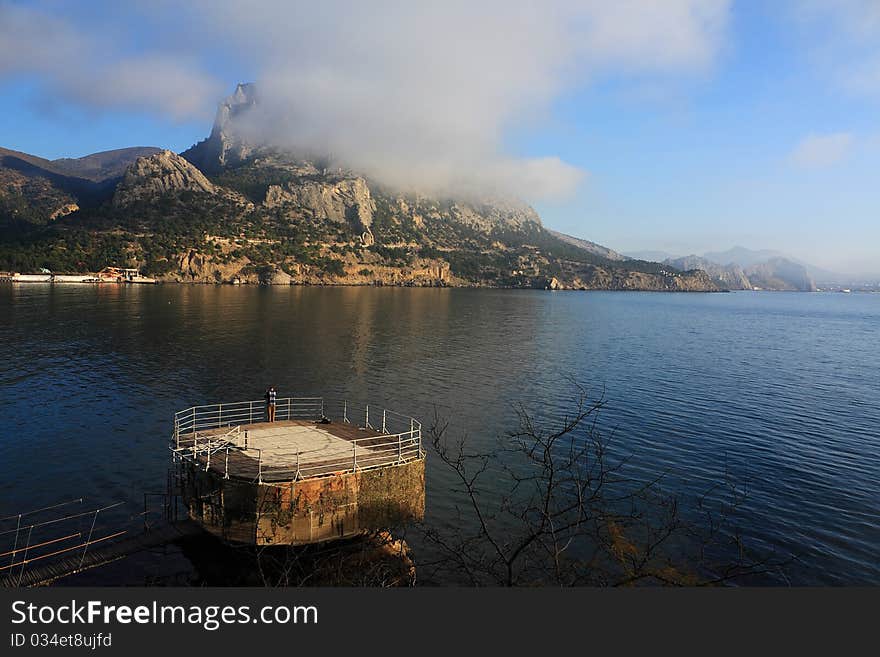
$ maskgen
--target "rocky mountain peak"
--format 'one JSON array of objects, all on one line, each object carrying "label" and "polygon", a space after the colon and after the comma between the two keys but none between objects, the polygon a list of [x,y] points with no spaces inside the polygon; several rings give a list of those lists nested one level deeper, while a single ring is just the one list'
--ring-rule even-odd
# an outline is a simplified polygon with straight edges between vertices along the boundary
[{"label": "rocky mountain peak", "polygon": [[236,90],[219,104],[210,136],[182,153],[183,157],[200,169],[209,172],[217,171],[226,166],[239,164],[256,151],[256,147],[241,136],[241,132],[235,125],[236,120],[258,104],[257,89],[255,83],[241,83],[236,86]]},{"label": "rocky mountain peak", "polygon": [[113,197],[113,204],[118,207],[128,205],[138,200],[147,199],[172,191],[190,191],[208,193],[215,193],[215,187],[198,169],[182,157],[167,149],[153,155],[139,158],[128,168]]},{"label": "rocky mountain peak", "polygon": [[257,100],[257,87],[255,83],[238,83],[233,94],[225,99],[224,104],[233,107],[256,104]]},{"label": "rocky mountain peak", "polygon": [[257,104],[256,84],[252,83],[241,83],[236,86],[235,91],[220,103],[212,130],[211,137],[216,136],[228,140],[234,137],[234,128],[232,124],[236,117],[246,112]]}]

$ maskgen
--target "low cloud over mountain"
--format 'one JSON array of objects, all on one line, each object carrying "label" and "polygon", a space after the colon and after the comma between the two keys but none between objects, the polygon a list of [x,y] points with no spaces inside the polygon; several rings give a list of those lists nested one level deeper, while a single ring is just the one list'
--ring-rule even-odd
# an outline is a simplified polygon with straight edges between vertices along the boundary
[{"label": "low cloud over mountain", "polygon": [[479,190],[515,194],[530,200],[561,197],[573,191],[587,173],[561,160],[556,153],[520,154],[510,147],[508,136],[545,117],[559,97],[607,71],[641,76],[700,72],[711,66],[722,43],[729,7],[729,0],[633,0],[625,3],[561,0],[540,3],[493,0],[452,1],[439,3],[327,1],[219,0],[173,3],[161,1],[112,12],[89,11],[89,5],[0,5],[0,73],[32,73],[41,80],[43,92],[100,108],[135,107],[180,118],[210,114],[228,80],[217,80],[215,61],[233,61],[261,86],[261,115],[249,126],[250,138],[309,152],[321,152],[396,187],[434,192]]}]

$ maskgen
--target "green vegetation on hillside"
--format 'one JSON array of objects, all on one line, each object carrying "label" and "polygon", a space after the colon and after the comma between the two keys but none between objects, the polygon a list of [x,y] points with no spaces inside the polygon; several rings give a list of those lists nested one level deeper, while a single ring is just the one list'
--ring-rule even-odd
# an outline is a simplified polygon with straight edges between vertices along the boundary
[{"label": "green vegetation on hillside", "polygon": [[[669,278],[661,264],[638,261],[613,261],[557,238],[541,226],[537,216],[528,206],[468,202],[449,199],[402,196],[342,172],[318,174],[322,168],[269,155],[217,170],[210,178],[213,189],[187,160],[166,152],[141,161],[135,174],[126,176],[123,194],[87,205],[55,220],[48,219],[57,208],[76,199],[39,175],[0,197],[0,269],[30,272],[43,267],[60,273],[95,271],[109,265],[138,266],[146,275],[217,283],[237,277],[269,282],[280,272],[302,282],[340,281],[377,276],[376,282],[407,282],[420,275],[422,284],[449,283],[511,287],[541,287],[568,283],[578,287],[626,285],[627,278],[637,273],[653,275],[654,279],[634,279],[633,285],[669,290]],[[278,195],[269,206],[263,204],[271,184],[293,192],[305,185],[306,195]],[[314,207],[292,199],[315,198]],[[365,243],[364,233],[373,234]]]}]

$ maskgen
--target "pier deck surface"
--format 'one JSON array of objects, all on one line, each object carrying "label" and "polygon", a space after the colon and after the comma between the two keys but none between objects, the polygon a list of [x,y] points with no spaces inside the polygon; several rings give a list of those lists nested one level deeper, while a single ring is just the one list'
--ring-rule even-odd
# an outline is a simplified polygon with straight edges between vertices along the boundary
[{"label": "pier deck surface", "polygon": [[[207,454],[199,454],[197,460],[211,470],[230,477],[252,480],[260,476],[267,481],[293,479],[298,471],[301,477],[320,476],[350,469],[355,463],[360,469],[387,462],[389,452],[398,449],[388,441],[398,440],[378,431],[342,422],[320,424],[310,420],[284,420],[272,423],[264,422],[240,425],[239,433],[229,439],[234,445],[227,454],[225,446],[212,454],[209,466]],[[229,431],[226,427],[199,433],[199,440],[203,441],[213,436],[221,437]],[[184,448],[193,446],[192,434],[181,434],[180,446]]]}]

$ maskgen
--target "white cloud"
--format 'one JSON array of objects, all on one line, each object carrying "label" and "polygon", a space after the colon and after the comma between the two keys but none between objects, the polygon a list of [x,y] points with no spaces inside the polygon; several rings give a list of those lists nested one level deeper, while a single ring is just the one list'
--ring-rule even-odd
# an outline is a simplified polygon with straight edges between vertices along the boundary
[{"label": "white cloud", "polygon": [[796,165],[807,168],[823,168],[831,166],[840,162],[850,153],[854,143],[853,134],[845,132],[824,134],[812,134],[805,137],[796,145],[791,154],[791,159]]},{"label": "white cloud", "polygon": [[[505,137],[514,129],[551,116],[553,103],[565,93],[603,75],[670,75],[699,73],[710,69],[724,40],[731,0],[547,0],[450,0],[440,3],[382,0],[366,3],[355,0],[197,0],[189,4],[159,0],[138,6],[138,17],[125,10],[114,39],[70,18],[65,22],[19,8],[0,7],[0,73],[31,72],[67,98],[97,106],[137,105],[175,117],[212,113],[218,95],[216,75],[202,62],[223,59],[251,71],[259,86],[264,112],[259,125],[265,137],[301,148],[327,150],[342,160],[398,184],[447,186],[466,184],[502,188],[528,198],[554,197],[574,190],[584,173],[554,157],[523,158],[507,153]],[[134,18],[148,23],[155,40],[130,39],[141,47],[135,55],[125,45],[130,33],[140,37]]]},{"label": "white cloud", "polygon": [[0,4],[0,75],[33,75],[52,93],[63,99],[92,107],[114,108],[121,107],[160,113],[175,119],[210,116],[208,99],[216,97],[225,86],[204,71],[191,58],[170,56],[158,51],[131,56],[120,53],[120,39],[107,35],[95,35],[88,30],[34,7]]}]

